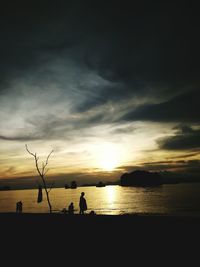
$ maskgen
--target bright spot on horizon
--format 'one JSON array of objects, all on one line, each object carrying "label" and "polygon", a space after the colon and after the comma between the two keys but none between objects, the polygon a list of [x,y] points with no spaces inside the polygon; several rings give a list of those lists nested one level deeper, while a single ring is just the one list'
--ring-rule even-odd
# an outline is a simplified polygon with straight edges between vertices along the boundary
[{"label": "bright spot on horizon", "polygon": [[113,171],[116,167],[120,165],[120,157],[119,159],[120,154],[120,150],[117,146],[117,145],[109,143],[102,144],[98,152],[97,158],[97,162],[98,168],[99,168],[106,171]]},{"label": "bright spot on horizon", "polygon": [[107,157],[108,158],[106,158],[103,160],[102,161],[100,164],[101,164],[101,168],[107,171],[111,171],[115,169],[117,166],[117,164],[116,159]]}]

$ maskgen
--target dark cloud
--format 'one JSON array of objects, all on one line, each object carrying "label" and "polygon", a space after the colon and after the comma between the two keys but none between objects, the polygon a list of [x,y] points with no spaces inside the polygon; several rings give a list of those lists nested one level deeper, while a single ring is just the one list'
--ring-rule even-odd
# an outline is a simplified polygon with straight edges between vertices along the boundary
[{"label": "dark cloud", "polygon": [[[112,13],[105,17],[106,24],[107,28],[96,37],[99,42],[92,43],[93,49],[88,52],[88,61],[92,68],[96,68],[102,76],[111,80],[125,80],[131,82],[139,80],[148,82],[157,81],[163,81],[167,82],[171,81],[180,80],[180,77],[186,79],[184,75],[187,71],[187,75],[192,73],[191,66],[188,65],[193,56],[197,57],[196,50],[195,52],[190,48],[197,48],[196,42],[199,41],[196,35],[197,25],[196,17],[192,15],[193,10],[181,8],[177,9],[176,5],[159,5],[155,7],[153,4],[129,7],[124,4],[121,9],[113,7]],[[101,53],[96,53],[97,49]],[[188,64],[182,64],[183,62]]]},{"label": "dark cloud", "polygon": [[198,156],[199,155],[199,151],[195,152],[189,153],[186,154],[182,154],[177,156],[172,156],[169,158],[174,159],[182,159],[180,158],[185,159],[191,157]]},{"label": "dark cloud", "polygon": [[23,75],[28,72],[30,73],[35,71],[40,66],[44,64],[50,57],[60,57],[63,50],[75,45],[81,41],[86,31],[80,30],[87,26],[88,21],[81,12],[82,5],[81,2],[77,5],[74,1],[60,1],[56,4],[45,0],[41,2],[37,1],[29,1],[29,4],[25,1],[8,1],[1,4],[1,9],[0,14],[1,18],[0,22],[1,36],[0,52],[1,60],[0,66],[1,74],[0,80],[9,83],[9,80]]},{"label": "dark cloud", "polygon": [[[185,9],[184,6],[177,9],[176,5],[161,5],[156,8],[153,5],[140,8],[131,8],[125,12],[126,17],[122,15],[124,12],[115,13],[115,16],[121,15],[120,22],[114,20],[108,25],[111,27],[102,32],[90,43],[89,50],[87,54],[86,62],[89,67],[96,70],[100,76],[112,82],[120,82],[120,90],[115,87],[109,89],[101,92],[101,95],[105,101],[111,100],[116,101],[136,96],[146,96],[151,102],[152,97],[163,96],[167,95],[168,98],[185,90],[189,92],[194,85],[199,85],[198,68],[199,53],[198,48],[199,39],[196,33],[198,24],[196,15],[193,9]],[[176,100],[182,101],[181,98]],[[120,96],[118,100],[117,96]]]},{"label": "dark cloud", "polygon": [[141,106],[135,110],[131,111],[124,115],[122,119],[129,121],[134,120],[138,120],[164,122],[194,122],[198,123],[200,116],[200,107],[199,102],[200,94],[200,90],[196,89],[180,95],[173,98],[165,102],[157,104],[148,104]]},{"label": "dark cloud", "polygon": [[73,56],[75,60],[78,53],[82,55],[82,59],[89,68],[95,71],[106,80],[124,83],[120,90],[113,87],[102,91],[99,98],[104,100],[99,102],[94,99],[94,103],[99,104],[118,95],[122,97],[137,93],[144,94],[150,85],[156,86],[162,93],[162,87],[174,87],[168,90],[173,90],[183,84],[199,81],[198,73],[199,69],[199,43],[198,30],[199,20],[194,8],[187,7],[183,4],[179,7],[175,4],[161,4],[144,1],[134,4],[130,1],[76,1],[60,1],[56,3],[45,1],[29,1],[29,4],[25,1],[9,1],[2,6],[1,11],[1,47],[0,45],[2,79],[23,75],[23,72],[33,71],[51,57],[58,57],[63,56],[63,52],[72,47],[76,48]]},{"label": "dark cloud", "polygon": [[[200,83],[198,72],[199,72],[198,62],[200,58],[198,46],[200,42],[197,32],[198,26],[197,15],[194,9],[183,6],[177,8],[177,5],[157,5],[142,5],[129,7],[124,5],[121,9],[113,8],[113,12],[109,13],[105,12],[104,27],[90,38],[86,46],[85,63],[91,70],[95,70],[102,78],[111,82],[114,86],[106,87],[101,90],[95,98],[91,98],[82,103],[81,110],[86,110],[110,101],[117,102],[135,97],[146,97],[151,104],[152,99],[162,98],[163,110],[167,108],[166,114],[160,115],[161,118],[155,118],[155,120],[168,120],[167,113],[169,109],[169,117],[173,117],[176,121],[175,107],[170,111],[169,106],[179,104],[180,108],[184,97],[189,97],[198,92],[198,90],[194,91],[194,87],[198,88]],[[138,111],[133,117],[140,117],[140,113],[147,110],[148,116],[152,116],[154,121],[154,108],[157,114],[157,109],[162,109],[162,105],[154,107],[150,106]],[[185,115],[185,120],[190,120],[197,117],[195,108],[191,115]],[[188,95],[181,97],[180,94],[189,91]],[[186,104],[191,105],[196,104],[192,100]],[[126,117],[132,119],[132,112]],[[172,97],[178,95],[173,101]],[[107,12],[110,6],[106,6]],[[167,99],[172,99],[168,103]],[[141,117],[146,117],[142,113]]]},{"label": "dark cloud", "polygon": [[6,136],[0,135],[0,140],[13,141],[24,141],[37,140],[41,138],[37,137],[36,137],[24,135],[24,136],[20,134],[18,137],[17,135],[11,136]]},{"label": "dark cloud", "polygon": [[200,132],[199,128],[198,130],[193,129],[190,127],[186,126],[182,126],[181,128],[180,126],[175,134],[175,135],[168,137],[162,139],[158,141],[158,143],[161,149],[172,150],[200,150]]}]

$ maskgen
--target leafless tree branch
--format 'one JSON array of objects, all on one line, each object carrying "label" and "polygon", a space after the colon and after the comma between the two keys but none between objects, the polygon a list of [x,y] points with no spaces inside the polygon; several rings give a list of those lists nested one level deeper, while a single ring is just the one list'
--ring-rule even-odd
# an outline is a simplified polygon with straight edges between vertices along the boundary
[{"label": "leafless tree branch", "polygon": [[39,168],[39,158],[35,152],[35,154],[30,151],[27,145],[27,143],[25,146],[27,151],[30,155],[34,157],[36,169],[39,175],[42,180],[46,194],[47,200],[49,206],[50,214],[52,211],[52,207],[49,196],[49,192],[50,192],[54,183],[54,181],[52,184],[49,190],[47,190],[46,179],[45,181],[45,176],[48,170],[49,169],[45,170],[47,165],[48,165],[48,162],[50,157],[53,152],[53,150],[50,152],[46,159],[46,160],[45,164],[43,161],[42,166],[43,167]]},{"label": "leafless tree branch", "polygon": [[51,185],[49,191],[48,189],[48,194],[52,189],[52,188],[55,183],[54,180]]}]

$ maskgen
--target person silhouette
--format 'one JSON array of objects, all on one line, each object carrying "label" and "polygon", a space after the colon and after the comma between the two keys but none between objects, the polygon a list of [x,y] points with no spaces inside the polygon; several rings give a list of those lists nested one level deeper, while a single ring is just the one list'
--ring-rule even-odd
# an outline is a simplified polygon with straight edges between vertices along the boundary
[{"label": "person silhouette", "polygon": [[72,201],[68,207],[68,214],[71,214],[69,215],[74,214],[74,206]]},{"label": "person silhouette", "polygon": [[97,214],[93,211],[95,210],[91,210],[89,214],[90,215],[95,215]]},{"label": "person silhouette", "polygon": [[23,204],[22,201],[20,201],[16,203],[16,212],[18,213],[22,213],[22,208]]},{"label": "person silhouette", "polygon": [[79,204],[80,210],[80,214],[84,214],[84,213],[87,209],[87,203],[85,198],[84,197],[85,193],[83,192],[82,191],[80,198]]}]

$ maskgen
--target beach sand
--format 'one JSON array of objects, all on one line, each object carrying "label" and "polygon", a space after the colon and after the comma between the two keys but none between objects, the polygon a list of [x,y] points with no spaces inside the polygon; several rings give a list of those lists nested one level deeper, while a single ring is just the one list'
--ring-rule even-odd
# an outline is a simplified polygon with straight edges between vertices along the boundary
[{"label": "beach sand", "polygon": [[199,254],[194,251],[198,250],[200,237],[200,217],[185,217],[153,215],[122,215],[118,216],[98,215],[81,215],[49,214],[30,214],[0,213],[1,245],[3,244],[4,252],[17,251],[18,254],[29,255],[34,258],[41,254],[49,255],[46,260],[50,261],[49,256],[61,259],[64,257],[73,257],[75,260],[82,256],[87,257],[87,261],[94,256],[98,262],[102,261],[107,257],[126,261],[126,259],[138,260],[143,261],[147,260],[147,254],[154,263],[158,256],[166,257],[165,261],[174,258],[182,260],[184,256],[188,256],[191,248],[195,255]]},{"label": "beach sand", "polygon": [[157,215],[132,214],[128,215],[77,215],[71,215],[55,213],[50,214],[36,213],[24,213],[20,214],[12,213],[0,213],[0,226],[2,230],[4,228],[3,235],[18,236],[28,233],[30,235],[41,234],[45,235],[50,232],[52,236],[74,236],[78,235],[85,236],[91,236],[95,235],[97,236],[114,235],[123,236],[127,235],[136,238],[138,235],[142,237],[146,235],[157,237],[161,234],[163,236],[168,236],[169,233],[187,235],[195,231],[198,233],[200,226],[200,217],[173,216]]}]

